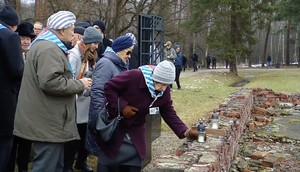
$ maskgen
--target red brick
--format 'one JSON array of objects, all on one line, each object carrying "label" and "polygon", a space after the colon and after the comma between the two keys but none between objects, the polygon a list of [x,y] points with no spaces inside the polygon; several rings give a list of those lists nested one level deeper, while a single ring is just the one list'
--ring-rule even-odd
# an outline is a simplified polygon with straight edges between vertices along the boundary
[{"label": "red brick", "polygon": [[[264,107],[270,107],[271,103],[270,101],[267,101],[263,103],[264,105]],[[270,100],[270,99],[269,98],[269,100]]]},{"label": "red brick", "polygon": [[227,133],[225,129],[215,129],[207,128],[206,130],[206,134],[209,134],[219,136],[226,136],[226,132]]},{"label": "red brick", "polygon": [[180,156],[186,152],[186,151],[179,148],[177,149],[176,150],[175,155],[178,156]]},{"label": "red brick", "polygon": [[280,159],[276,156],[272,154],[270,154],[266,156],[263,160],[262,165],[265,167],[269,167],[273,168],[274,166],[278,164],[279,160]]},{"label": "red brick", "polygon": [[267,119],[263,116],[256,116],[255,119],[255,121],[261,122],[265,122],[266,120]]},{"label": "red brick", "polygon": [[250,158],[257,160],[264,159],[268,154],[268,152],[254,152],[251,156],[250,154]]},{"label": "red brick", "polygon": [[229,111],[231,112],[227,112],[225,116],[235,118],[240,118],[240,112],[234,111]]},{"label": "red brick", "polygon": [[255,126],[253,122],[249,122],[251,123],[248,123],[248,127],[249,131],[254,131],[255,130]]},{"label": "red brick", "polygon": [[266,109],[255,106],[253,109],[253,113],[263,115],[267,116],[266,115],[268,114],[268,110],[266,110]]}]

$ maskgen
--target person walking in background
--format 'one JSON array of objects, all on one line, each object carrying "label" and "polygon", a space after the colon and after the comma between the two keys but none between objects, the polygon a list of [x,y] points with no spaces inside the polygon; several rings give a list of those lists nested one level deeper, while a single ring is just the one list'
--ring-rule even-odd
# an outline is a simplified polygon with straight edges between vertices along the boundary
[{"label": "person walking in background", "polygon": [[267,59],[267,68],[271,68],[272,66],[272,59],[270,55],[271,54],[268,54]]},{"label": "person walking in background", "polygon": [[93,27],[95,27],[100,33],[100,34],[102,37],[103,38],[102,43],[98,48],[97,50],[98,56],[98,57],[97,61],[104,56],[103,54],[108,46],[111,47],[112,45],[112,41],[109,40],[105,35],[106,26],[104,22],[101,20],[96,20],[94,21],[93,22]]},{"label": "person walking in background", "polygon": [[166,60],[170,60],[168,61],[174,62],[177,56],[176,53],[175,49],[172,47],[172,45],[171,41],[167,41],[164,45],[164,59]]},{"label": "person walking in background", "polygon": [[14,125],[14,135],[25,139],[32,140],[35,153],[32,164],[32,168],[31,172],[63,172],[64,162],[64,143],[68,141],[79,139],[76,123],[76,94],[83,92],[85,89],[89,89],[92,82],[91,78],[84,78],[77,80],[73,80],[74,72],[68,60],[68,47],[71,47],[71,43],[73,35],[74,25],[76,18],[72,12],[66,11],[60,11],[48,17],[47,24],[47,28],[42,31],[31,45],[30,49],[27,54],[26,64],[16,111],[16,115]]},{"label": "person walking in background", "polygon": [[215,56],[213,56],[212,59],[212,68],[215,69],[216,69],[216,66],[217,60]]},{"label": "person walking in background", "polygon": [[[89,95],[83,94],[79,94],[76,102],[77,114],[77,128],[80,136],[80,140],[71,141],[66,143],[65,146],[64,166],[64,171],[67,172],[73,171],[73,164],[75,159],[75,155],[77,151],[77,159],[75,164],[75,168],[84,172],[93,172],[92,168],[88,166],[86,162],[88,153],[85,147],[86,132],[88,120],[88,116],[90,104],[90,99]],[[102,42],[102,38],[100,34],[95,27],[88,27],[84,32],[83,36],[79,43],[75,45],[75,47],[69,51],[70,62],[71,66],[75,73],[75,78],[79,80],[80,79],[88,75],[94,71],[94,67],[98,56],[96,51],[98,47],[98,45]]]},{"label": "person walking in background", "polygon": [[165,59],[156,66],[148,65],[142,66],[137,69],[130,70],[123,72],[109,80],[104,87],[104,91],[108,104],[109,111],[113,117],[117,117],[117,100],[120,99],[120,110],[123,117],[120,121],[111,142],[107,143],[100,143],[101,149],[98,162],[98,172],[140,172],[142,169],[142,164],[146,154],[146,115],[161,115],[163,119],[180,139],[187,138],[194,141],[197,137],[197,132],[188,128],[177,115],[172,103],[169,85],[173,83],[175,78],[175,67],[173,63]]},{"label": "person walking in background", "polygon": [[[175,62],[174,62],[176,70],[175,80],[177,87],[180,91],[181,88],[180,81],[180,76],[182,69],[183,60],[183,56],[181,50],[181,48],[178,44],[176,47],[175,45],[175,49],[177,56]],[[171,87],[172,89],[172,86]]]},{"label": "person walking in background", "polygon": [[[27,172],[28,170],[28,164],[30,161],[30,157],[32,141],[15,136],[14,135],[13,141],[13,145],[10,158],[9,159],[9,163],[8,167],[7,172],[14,172],[15,170],[16,157],[17,157],[18,171],[23,172]],[[29,46],[33,38],[35,37],[32,24],[28,22],[23,22],[18,25],[18,27],[16,31],[20,37],[21,41],[21,49],[22,49],[24,64],[26,59],[26,54],[29,50]]]},{"label": "person walking in background", "polygon": [[33,26],[34,34],[36,38],[41,32],[43,28],[43,24],[40,22],[36,21]]},{"label": "person walking in background", "polygon": [[193,63],[193,72],[196,72],[198,69],[198,55],[194,52],[192,57]]},{"label": "person walking in background", "polygon": [[[104,91],[104,85],[108,80],[122,72],[127,70],[127,65],[126,63],[130,57],[133,49],[134,43],[133,39],[130,36],[124,35],[115,39],[111,47],[107,47],[102,58],[96,63],[95,70],[93,76],[93,81],[91,89],[91,99],[89,111],[89,120],[88,125],[93,121],[98,114],[101,107],[103,103],[105,98]],[[94,155],[99,156],[100,152],[100,149],[95,140],[91,132],[87,129],[86,141],[86,145],[89,152]]]},{"label": "person walking in background", "polygon": [[209,53],[206,58],[206,61],[207,69],[210,69],[211,58]]},{"label": "person walking in background", "polygon": [[0,123],[0,171],[2,172],[6,171],[13,144],[13,128],[18,95],[23,74],[24,63],[22,59],[21,42],[20,38],[15,31],[19,22],[19,18],[15,10],[10,6],[4,6],[0,11],[0,52],[1,56],[0,61],[0,101],[0,112],[1,116]]}]

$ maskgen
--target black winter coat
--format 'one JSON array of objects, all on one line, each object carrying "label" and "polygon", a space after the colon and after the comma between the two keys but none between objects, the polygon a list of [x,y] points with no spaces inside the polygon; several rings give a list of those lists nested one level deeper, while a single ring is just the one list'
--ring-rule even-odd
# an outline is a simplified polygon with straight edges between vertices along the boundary
[{"label": "black winter coat", "polygon": [[0,23],[7,28],[0,29],[0,137],[13,137],[13,130],[15,113],[18,95],[20,87],[23,74],[24,62],[23,64],[20,38],[17,33],[11,30],[7,25],[0,21]]}]

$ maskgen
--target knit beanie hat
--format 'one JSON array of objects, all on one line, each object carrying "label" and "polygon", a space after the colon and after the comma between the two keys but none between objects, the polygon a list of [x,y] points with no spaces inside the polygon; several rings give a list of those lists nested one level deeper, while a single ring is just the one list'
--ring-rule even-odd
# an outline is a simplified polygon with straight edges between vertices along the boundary
[{"label": "knit beanie hat", "polygon": [[136,38],[134,34],[129,32],[129,33],[124,34],[128,36],[129,36],[133,39],[133,43],[136,44],[137,40],[136,42]]},{"label": "knit beanie hat", "polygon": [[72,12],[68,11],[60,11],[56,13],[51,15],[48,19],[47,21],[47,25],[48,29],[52,29],[56,30],[63,29],[67,28],[74,24],[76,21],[76,17]]},{"label": "knit beanie hat", "polygon": [[35,37],[33,29],[33,25],[29,22],[23,22],[19,24],[17,29],[16,32],[17,32],[19,36],[24,36],[28,37],[33,38]]},{"label": "knit beanie hat", "polygon": [[76,26],[74,29],[74,33],[76,33],[82,35],[84,34],[85,28],[80,26]]},{"label": "knit beanie hat", "polygon": [[128,48],[133,47],[134,43],[133,44],[133,40],[130,36],[124,35],[122,36],[121,36],[115,39],[112,44],[111,48],[116,52],[118,52],[124,50]]},{"label": "knit beanie hat", "polygon": [[89,43],[102,43],[102,37],[97,29],[93,27],[89,27],[85,29],[83,36],[83,42],[88,44]]},{"label": "knit beanie hat", "polygon": [[18,25],[19,21],[19,18],[16,12],[13,8],[14,7],[8,6],[4,6],[0,12],[0,20],[4,22],[6,24],[10,26],[14,26]]},{"label": "knit beanie hat", "polygon": [[106,27],[105,23],[103,21],[99,20],[95,20],[93,23],[93,25],[97,25],[101,30],[103,33],[105,31]]},{"label": "knit beanie hat", "polygon": [[161,62],[155,67],[155,68],[152,76],[154,81],[159,82],[165,84],[173,84],[173,83],[175,79],[175,67],[173,63],[169,61],[165,60]]}]

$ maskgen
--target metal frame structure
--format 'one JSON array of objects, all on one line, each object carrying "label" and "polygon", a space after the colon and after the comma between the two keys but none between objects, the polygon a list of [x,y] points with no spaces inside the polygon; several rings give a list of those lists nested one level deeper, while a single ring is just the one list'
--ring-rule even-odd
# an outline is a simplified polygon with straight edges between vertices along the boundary
[{"label": "metal frame structure", "polygon": [[139,15],[139,29],[138,33],[139,47],[139,66],[149,64],[157,65],[156,64],[163,60],[164,29],[164,22],[163,18],[158,16],[152,15]]}]

